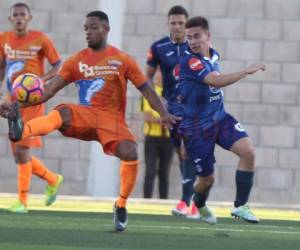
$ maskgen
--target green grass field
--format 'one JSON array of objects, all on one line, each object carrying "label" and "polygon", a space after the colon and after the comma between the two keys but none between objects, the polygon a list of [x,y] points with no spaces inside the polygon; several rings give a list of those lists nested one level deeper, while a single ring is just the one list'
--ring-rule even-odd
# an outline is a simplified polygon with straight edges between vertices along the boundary
[{"label": "green grass field", "polygon": [[13,202],[11,198],[1,198],[0,221],[0,249],[7,250],[36,250],[46,250],[55,249],[59,250],[80,249],[116,249],[121,250],[134,249],[138,250],[159,249],[169,250],[180,249],[184,250],[193,249],[215,249],[230,250],[237,249],[241,250],[254,249],[258,250],[281,249],[296,250],[300,249],[300,212],[287,210],[286,211],[259,209],[254,210],[262,219],[261,223],[254,225],[228,217],[229,208],[213,208],[219,218],[217,226],[210,226],[199,221],[192,221],[168,215],[172,206],[168,204],[144,204],[133,203],[128,207],[129,213],[129,220],[128,229],[122,233],[113,232],[111,207],[113,202],[69,201],[59,201],[51,208],[47,210],[39,199],[30,200],[30,213],[23,215],[10,214],[3,209]]}]

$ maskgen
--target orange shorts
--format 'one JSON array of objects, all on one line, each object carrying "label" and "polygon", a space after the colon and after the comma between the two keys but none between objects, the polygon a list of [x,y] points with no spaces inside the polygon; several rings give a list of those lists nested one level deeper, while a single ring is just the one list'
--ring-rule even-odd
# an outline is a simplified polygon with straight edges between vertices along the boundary
[{"label": "orange shorts", "polygon": [[[39,105],[26,107],[21,108],[20,110],[23,122],[25,123],[29,121],[34,118],[44,115],[45,111],[45,105],[43,104]],[[16,145],[20,145],[30,147],[38,148],[43,146],[42,141],[40,136],[33,136],[24,139],[18,142],[12,142],[12,148],[14,152]]]},{"label": "orange shorts", "polygon": [[101,143],[103,147],[104,153],[111,155],[115,155],[116,146],[122,141],[127,140],[131,141],[136,142],[134,137],[125,121],[124,114],[120,112],[114,112],[101,110],[97,107],[87,106],[72,104],[62,104],[55,107],[56,111],[62,108],[67,108],[71,110],[72,115],[71,122],[71,126],[60,132],[65,136],[87,141],[97,141]]}]

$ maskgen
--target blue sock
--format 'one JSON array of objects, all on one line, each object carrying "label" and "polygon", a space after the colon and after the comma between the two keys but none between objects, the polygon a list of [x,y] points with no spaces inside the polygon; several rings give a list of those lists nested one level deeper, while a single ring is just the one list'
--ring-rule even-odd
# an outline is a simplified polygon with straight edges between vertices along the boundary
[{"label": "blue sock", "polygon": [[206,201],[208,197],[209,192],[208,192],[204,194],[200,194],[199,192],[195,192],[194,197],[193,195],[193,200],[197,208],[200,208],[205,206],[206,205]]},{"label": "blue sock", "polygon": [[183,161],[182,162],[182,199],[189,207],[191,199],[194,192],[193,185],[196,177],[195,174],[194,164],[192,160],[187,159]]},{"label": "blue sock", "polygon": [[243,205],[246,204],[249,198],[251,190],[253,184],[254,172],[252,172],[237,170],[235,179],[236,181],[236,198],[234,204],[235,207],[238,207]]}]

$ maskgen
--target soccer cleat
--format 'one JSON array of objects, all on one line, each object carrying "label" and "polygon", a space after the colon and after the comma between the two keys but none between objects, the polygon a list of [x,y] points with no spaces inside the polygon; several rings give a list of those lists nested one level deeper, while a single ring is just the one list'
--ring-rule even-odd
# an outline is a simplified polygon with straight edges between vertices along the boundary
[{"label": "soccer cleat", "polygon": [[188,219],[196,219],[194,220],[200,219],[200,215],[198,209],[193,201],[192,203],[190,212],[186,215],[187,220]]},{"label": "soccer cleat", "polygon": [[18,201],[10,207],[7,211],[14,213],[23,214],[27,213],[28,212],[27,208],[22,202]]},{"label": "soccer cleat", "polygon": [[128,221],[127,211],[125,207],[118,207],[116,203],[115,202],[113,209],[113,220],[115,228],[116,231],[121,232],[125,230],[127,225]]},{"label": "soccer cleat", "polygon": [[63,181],[63,176],[58,174],[58,179],[55,185],[53,186],[47,185],[45,192],[46,196],[45,201],[45,205],[48,206],[52,205],[55,202],[58,191]]},{"label": "soccer cleat", "polygon": [[250,209],[248,205],[244,205],[232,209],[231,213],[231,217],[232,216],[236,218],[241,218],[250,223],[258,223],[259,221],[259,220],[253,213]]},{"label": "soccer cleat", "polygon": [[15,102],[11,105],[10,110],[9,109],[7,120],[8,118],[8,126],[9,130],[8,135],[10,140],[14,142],[20,141],[22,137],[23,129],[23,123],[19,109],[19,105],[18,102]]},{"label": "soccer cleat", "polygon": [[217,223],[217,219],[212,212],[207,206],[206,206],[199,208],[200,218],[200,220],[201,220],[211,225],[213,225]]},{"label": "soccer cleat", "polygon": [[176,216],[186,216],[189,212],[189,210],[188,212],[189,208],[185,202],[184,201],[180,201],[176,206],[176,207],[171,210],[172,214]]}]

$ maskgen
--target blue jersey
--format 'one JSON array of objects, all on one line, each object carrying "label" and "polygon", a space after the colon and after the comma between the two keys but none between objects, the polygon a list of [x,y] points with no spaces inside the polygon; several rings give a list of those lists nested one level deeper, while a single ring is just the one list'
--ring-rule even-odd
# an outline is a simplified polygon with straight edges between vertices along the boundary
[{"label": "blue jersey", "polygon": [[209,58],[204,57],[199,54],[195,54],[189,50],[181,57],[180,64],[180,84],[179,88],[181,93],[179,97],[184,107],[183,114],[183,118],[181,122],[179,130],[182,134],[191,135],[209,128],[224,118],[226,113],[225,112],[223,102],[223,93],[221,89],[207,85],[203,80],[210,72],[220,72],[219,67],[219,56],[218,52],[211,48],[210,53],[211,57]]},{"label": "blue jersey", "polygon": [[[163,86],[163,91],[162,96],[167,100],[169,109],[170,107],[177,106],[176,98],[178,95],[178,91],[177,86],[179,79],[179,65],[180,57],[184,54],[188,47],[187,41],[181,44],[177,44],[172,41],[170,37],[165,37],[153,43],[148,54],[147,63],[149,66],[154,67],[160,66],[162,74]],[[174,114],[171,108],[170,112]]]}]

